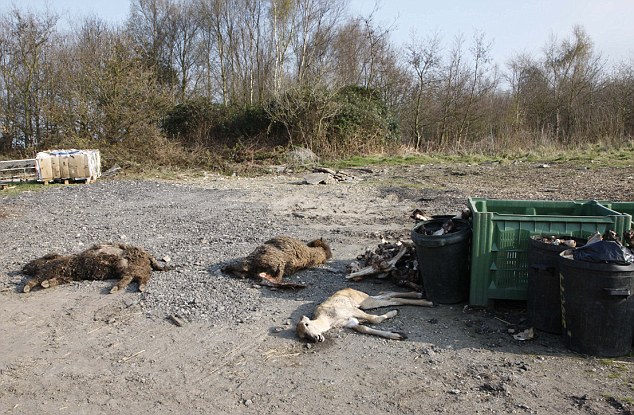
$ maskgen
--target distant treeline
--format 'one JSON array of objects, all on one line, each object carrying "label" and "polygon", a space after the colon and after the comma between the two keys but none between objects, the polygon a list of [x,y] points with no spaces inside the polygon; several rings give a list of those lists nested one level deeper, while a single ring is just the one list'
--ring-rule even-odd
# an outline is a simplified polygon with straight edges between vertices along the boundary
[{"label": "distant treeline", "polygon": [[375,13],[364,17],[351,16],[344,0],[131,0],[128,19],[115,27],[94,17],[74,22],[71,29],[61,27],[61,17],[52,12],[36,14],[16,7],[0,15],[0,154],[30,153],[51,147],[99,148],[120,162],[139,163],[150,157],[157,163],[213,165],[223,159],[246,160],[292,146],[308,147],[321,156],[332,157],[373,153],[405,148],[421,151],[478,151],[488,153],[507,148],[522,149],[551,145],[573,146],[595,142],[621,144],[634,136],[634,62],[626,62],[608,67],[582,27],[573,27],[567,39],[551,39],[539,56],[516,55],[501,67],[490,60],[491,45],[483,32],[446,41],[438,36],[413,38],[405,45],[393,45],[389,29],[378,24]]}]

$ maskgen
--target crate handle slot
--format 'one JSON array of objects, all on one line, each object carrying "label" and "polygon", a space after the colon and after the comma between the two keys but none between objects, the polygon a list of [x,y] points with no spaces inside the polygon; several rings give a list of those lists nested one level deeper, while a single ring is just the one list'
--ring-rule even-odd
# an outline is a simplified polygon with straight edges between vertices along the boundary
[{"label": "crate handle slot", "polygon": [[535,270],[539,272],[545,272],[543,271],[550,273],[551,275],[555,275],[556,268],[552,266],[548,266],[543,264],[531,264],[530,267]]},{"label": "crate handle slot", "polygon": [[603,290],[610,296],[627,297],[631,295],[631,293],[630,289],[626,288],[604,288]]}]

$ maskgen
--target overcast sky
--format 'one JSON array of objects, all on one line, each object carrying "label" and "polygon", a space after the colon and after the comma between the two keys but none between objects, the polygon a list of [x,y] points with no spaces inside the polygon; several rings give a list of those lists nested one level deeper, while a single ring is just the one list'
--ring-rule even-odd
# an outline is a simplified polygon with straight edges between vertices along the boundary
[{"label": "overcast sky", "polygon": [[[409,41],[413,33],[422,38],[437,32],[447,45],[460,33],[468,42],[476,32],[483,32],[487,40],[492,41],[492,58],[502,67],[513,55],[524,52],[537,56],[552,36],[562,39],[570,36],[575,25],[582,25],[595,44],[595,50],[612,63],[620,61],[634,61],[634,0],[381,0],[375,21],[385,27],[392,26],[394,43],[399,46]],[[114,23],[121,22],[128,14],[130,0],[0,0],[0,12],[4,12],[13,4],[18,4],[20,8],[43,9],[46,4],[67,21],[88,15],[95,15]],[[366,15],[374,9],[375,0],[349,0],[351,14],[361,13]]]}]

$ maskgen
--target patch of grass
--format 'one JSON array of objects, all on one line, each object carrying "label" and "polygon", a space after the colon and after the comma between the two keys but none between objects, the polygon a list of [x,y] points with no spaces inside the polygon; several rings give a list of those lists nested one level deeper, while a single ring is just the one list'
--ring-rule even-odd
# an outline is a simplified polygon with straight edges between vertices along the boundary
[{"label": "patch of grass", "polygon": [[495,162],[504,164],[516,161],[539,163],[554,163],[575,164],[580,167],[596,168],[604,166],[617,167],[628,167],[634,165],[634,145],[627,145],[619,147],[614,147],[602,144],[595,144],[583,147],[567,149],[546,147],[528,150],[513,150],[491,155],[466,151],[450,153],[407,153],[400,155],[377,155],[357,156],[336,160],[331,160],[325,163],[334,168],[348,168],[378,166],[393,166],[417,164],[431,164],[454,163],[477,164],[491,162]]},{"label": "patch of grass", "polygon": [[[406,178],[392,177],[390,178],[371,178],[365,179],[366,183],[374,185],[378,185],[382,188],[391,188],[389,187],[402,188],[419,189],[423,186],[423,182],[416,181]],[[435,188],[427,184],[426,183],[425,188],[430,189]]]},{"label": "patch of grass", "polygon": [[10,196],[15,196],[21,193],[29,191],[42,191],[60,185],[58,184],[52,184],[44,185],[43,183],[35,182],[18,182],[14,183],[9,183],[6,188],[0,191],[0,195]]},{"label": "patch of grass", "polygon": [[395,156],[381,155],[355,156],[350,158],[338,160],[332,160],[326,163],[328,165],[334,168],[355,168],[377,166],[396,166],[420,164],[434,164],[459,161],[464,161],[464,156],[443,156],[439,155],[435,156],[419,154],[419,155],[407,154],[409,155],[399,155]]},{"label": "patch of grass", "polygon": [[607,378],[612,379],[619,379],[628,380],[627,378],[629,377],[631,368],[629,364],[624,362],[612,360],[613,359],[600,359],[598,362],[608,370]]},{"label": "patch of grass", "polygon": [[204,170],[194,169],[181,169],[174,167],[150,167],[148,168],[130,170],[123,170],[116,176],[117,178],[132,179],[157,179],[169,181],[183,180],[189,178],[198,178],[204,176]]},{"label": "patch of grass", "polygon": [[553,154],[553,162],[577,163],[582,166],[592,168],[597,168],[605,166],[614,167],[631,167],[634,163],[634,147],[631,145],[620,147],[614,147],[601,144],[593,144],[580,148],[563,151],[559,151]]}]

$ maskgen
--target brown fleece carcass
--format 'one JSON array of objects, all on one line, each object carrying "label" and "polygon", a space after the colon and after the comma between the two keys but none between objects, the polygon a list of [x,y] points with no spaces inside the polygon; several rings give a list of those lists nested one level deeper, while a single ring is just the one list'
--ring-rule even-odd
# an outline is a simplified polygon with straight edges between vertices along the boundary
[{"label": "brown fleece carcass", "polygon": [[324,263],[333,256],[329,246],[323,239],[317,239],[307,243],[288,236],[279,236],[271,239],[256,248],[253,252],[243,259],[221,268],[224,273],[230,273],[241,278],[255,278],[263,285],[287,288],[305,288],[304,284],[283,281],[283,276],[289,276],[300,270],[319,265]]},{"label": "brown fleece carcass", "polygon": [[98,244],[78,254],[70,255],[49,254],[28,263],[22,268],[22,273],[29,276],[23,288],[23,292],[27,293],[33,288],[39,285],[43,288],[48,288],[73,281],[86,280],[98,280],[119,279],[116,285],[111,288],[111,293],[124,289],[134,280],[138,281],[138,291],[144,291],[153,270],[162,271],[169,268],[159,263],[153,256],[141,248],[126,244]]}]

